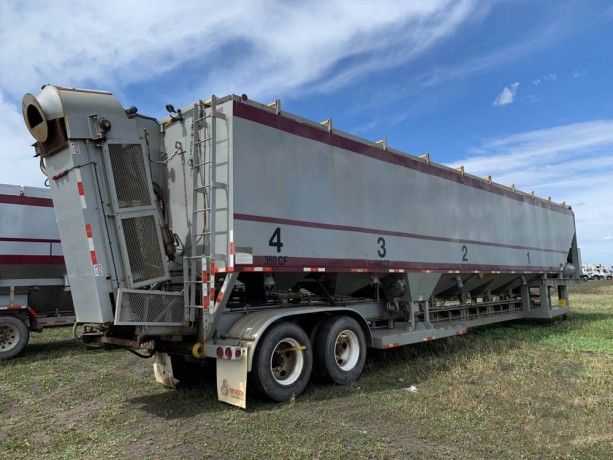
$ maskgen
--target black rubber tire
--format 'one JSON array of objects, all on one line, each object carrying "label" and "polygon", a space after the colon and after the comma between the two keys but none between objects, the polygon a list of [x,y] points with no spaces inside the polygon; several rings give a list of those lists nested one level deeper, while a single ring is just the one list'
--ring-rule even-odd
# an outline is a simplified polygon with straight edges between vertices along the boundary
[{"label": "black rubber tire", "polygon": [[[281,322],[271,327],[260,340],[255,351],[252,368],[249,376],[250,382],[259,393],[275,401],[281,402],[286,401],[302,393],[310,379],[313,362],[313,358],[310,341],[304,330],[296,324],[288,322]],[[299,350],[290,350],[297,347],[304,348]]]},{"label": "black rubber tire", "polygon": [[20,319],[13,316],[0,316],[0,360],[8,360],[20,354],[27,345],[29,341],[29,330],[25,323]]},{"label": "black rubber tire", "polygon": [[[317,332],[314,344],[314,362],[317,376],[326,381],[342,385],[350,383],[358,379],[364,368],[366,357],[366,346],[364,333],[358,322],[350,316],[341,315],[329,318],[323,323]],[[338,362],[337,350],[344,354],[343,358],[347,358],[345,362]],[[345,336],[341,343],[337,343],[344,332]],[[349,366],[344,368],[341,366]]]}]

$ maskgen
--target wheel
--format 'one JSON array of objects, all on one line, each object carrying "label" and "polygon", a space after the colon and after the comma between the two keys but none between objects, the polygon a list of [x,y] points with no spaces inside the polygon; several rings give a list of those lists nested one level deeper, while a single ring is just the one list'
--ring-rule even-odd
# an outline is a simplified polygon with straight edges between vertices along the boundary
[{"label": "wheel", "polygon": [[21,353],[28,343],[29,339],[29,331],[25,323],[18,318],[11,316],[0,316],[0,360],[6,360],[14,357]]},{"label": "wheel", "polygon": [[355,319],[345,315],[331,317],[324,322],[319,329],[314,344],[314,356],[317,373],[322,379],[338,384],[347,384],[358,379],[364,367],[366,356],[366,347],[364,334],[359,324]]},{"label": "wheel", "polygon": [[313,362],[313,358],[310,341],[303,329],[293,323],[281,322],[267,331],[258,344],[255,352],[250,379],[255,388],[263,395],[275,401],[285,401],[302,393],[310,378]]}]

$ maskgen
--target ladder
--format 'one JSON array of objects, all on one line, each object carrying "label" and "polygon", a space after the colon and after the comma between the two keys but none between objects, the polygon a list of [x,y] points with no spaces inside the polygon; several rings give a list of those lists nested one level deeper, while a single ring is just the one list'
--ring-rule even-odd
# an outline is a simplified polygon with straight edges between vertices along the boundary
[{"label": "ladder", "polygon": [[[198,309],[202,311],[203,327],[199,328],[200,332],[199,341],[203,342],[212,335],[215,326],[227,299],[223,299],[222,305],[223,292],[228,292],[229,275],[226,279],[218,297],[216,297],[215,277],[218,260],[228,268],[231,262],[230,258],[233,251],[230,234],[229,190],[228,183],[216,181],[218,168],[225,168],[225,176],[228,180],[230,176],[229,155],[229,148],[227,158],[219,162],[217,156],[217,123],[219,119],[227,121],[226,115],[217,110],[218,99],[213,95],[210,102],[199,101],[194,105],[192,124],[192,218],[190,234],[191,255],[184,257],[184,289],[185,323],[195,323]],[[216,236],[226,234],[227,248],[220,254],[216,253]],[[225,212],[226,216],[225,230],[218,230],[216,221],[218,212]],[[216,190],[225,190],[226,207],[218,207]],[[201,295],[196,296],[200,287]],[[232,285],[236,277],[232,277]]]}]

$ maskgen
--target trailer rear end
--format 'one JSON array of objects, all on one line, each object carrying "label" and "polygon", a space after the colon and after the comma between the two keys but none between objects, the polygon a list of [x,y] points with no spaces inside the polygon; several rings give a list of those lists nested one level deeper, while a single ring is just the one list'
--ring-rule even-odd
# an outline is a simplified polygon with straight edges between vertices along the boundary
[{"label": "trailer rear end", "polygon": [[30,331],[39,331],[44,327],[72,324],[76,318],[71,299],[59,234],[57,228],[52,200],[47,189],[4,184],[0,184],[0,214],[3,218],[0,222],[0,360],[9,359],[19,354],[27,345]]}]

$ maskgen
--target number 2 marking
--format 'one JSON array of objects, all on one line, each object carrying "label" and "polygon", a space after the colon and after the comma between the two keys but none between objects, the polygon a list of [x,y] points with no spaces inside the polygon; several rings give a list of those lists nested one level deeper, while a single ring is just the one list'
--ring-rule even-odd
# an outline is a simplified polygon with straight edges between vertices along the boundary
[{"label": "number 2 marking", "polygon": [[462,248],[463,257],[462,260],[464,262],[468,262],[468,258],[467,253],[468,253],[468,249],[466,245],[463,245]]}]

